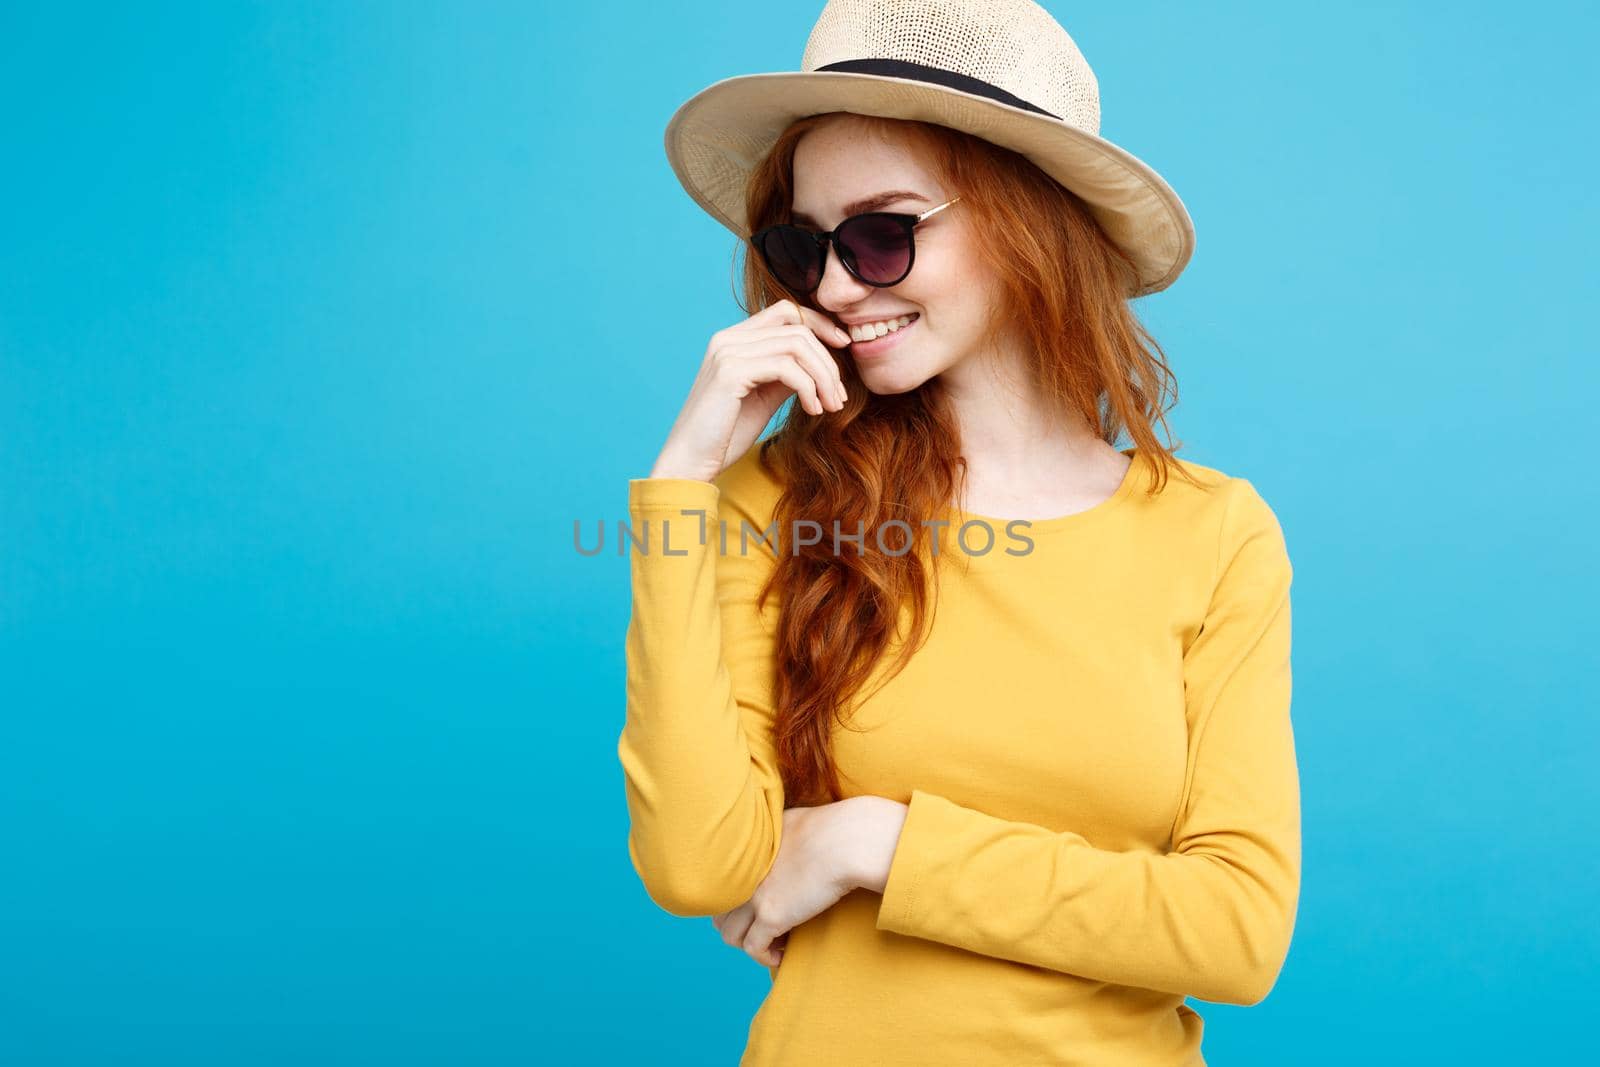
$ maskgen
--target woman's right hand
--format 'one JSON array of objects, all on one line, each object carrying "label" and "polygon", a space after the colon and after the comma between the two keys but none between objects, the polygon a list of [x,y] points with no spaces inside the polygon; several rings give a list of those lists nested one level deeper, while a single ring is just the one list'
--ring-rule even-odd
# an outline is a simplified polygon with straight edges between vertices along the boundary
[{"label": "woman's right hand", "polygon": [[819,312],[784,299],[713,335],[696,379],[650,475],[711,481],[747,451],[784,401],[795,394],[802,409],[812,415],[841,410],[847,398],[837,361],[824,345],[824,338],[840,349],[850,343],[849,334]]}]

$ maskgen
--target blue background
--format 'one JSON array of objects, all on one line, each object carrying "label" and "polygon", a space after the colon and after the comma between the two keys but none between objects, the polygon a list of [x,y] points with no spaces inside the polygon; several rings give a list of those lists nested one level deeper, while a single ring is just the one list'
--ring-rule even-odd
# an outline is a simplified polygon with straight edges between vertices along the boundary
[{"label": "blue background", "polygon": [[[769,977],[710,926],[656,911],[630,869],[617,738],[622,720],[627,560],[575,553],[572,521],[625,518],[627,478],[647,475],[713,331],[740,318],[729,283],[733,238],[691,204],[665,164],[660,135],[676,104],[714,79],[795,66],[820,3],[724,3],[25,5],[0,7],[0,692],[0,1061],[7,1064],[734,1063]],[[1296,721],[1304,789],[1305,879],[1295,945],[1275,992],[1255,1009],[1201,1005],[1214,1064],[1497,1063],[1587,1052],[1596,957],[1594,538],[1595,253],[1593,4],[1159,4],[1051,5],[1098,72],[1105,134],[1161,170],[1197,219],[1198,253],[1176,286],[1137,304],[1180,377],[1182,455],[1251,478],[1280,516],[1296,568]],[[672,271],[651,274],[633,253],[636,232],[672,252]]]}]

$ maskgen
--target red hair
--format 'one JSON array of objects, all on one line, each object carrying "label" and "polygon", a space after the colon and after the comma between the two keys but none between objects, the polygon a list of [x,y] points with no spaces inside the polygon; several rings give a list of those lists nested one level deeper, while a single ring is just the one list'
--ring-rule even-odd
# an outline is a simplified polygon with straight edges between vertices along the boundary
[{"label": "red hair", "polygon": [[[831,534],[836,519],[842,533],[869,531],[866,552],[833,552],[830,536],[808,547],[784,543],[760,599],[776,592],[780,599],[775,691],[777,756],[789,805],[827,804],[843,797],[830,741],[833,723],[848,723],[848,706],[896,638],[902,606],[910,608],[911,628],[885,681],[902,667],[925,639],[938,589],[925,521],[948,518],[966,474],[956,423],[937,377],[904,394],[871,396],[849,360],[839,359],[849,399],[842,411],[813,416],[789,409],[773,435],[759,443],[759,459],[785,487],[774,515],[783,531],[810,518]],[[998,282],[999,297],[990,308],[987,335],[1017,334],[1036,390],[1065,419],[1080,417],[1111,445],[1125,432],[1155,467],[1150,493],[1158,492],[1172,467],[1194,481],[1155,436],[1151,423],[1164,420],[1163,396],[1177,400],[1176,384],[1158,346],[1131,310],[1134,266],[1102,230],[1081,199],[1017,153],[966,133],[930,123],[837,112],[803,118],[789,126],[750,177],[745,196],[752,231],[790,218],[794,151],[800,139],[825,121],[848,121],[918,148],[952,195],[958,195],[981,264]],[[770,275],[758,256],[744,256],[744,308],[747,314],[783,299],[799,300]],[[911,550],[898,555],[872,550],[873,531],[892,518],[906,521],[914,535]],[[899,551],[904,534],[884,533],[884,545]]]}]

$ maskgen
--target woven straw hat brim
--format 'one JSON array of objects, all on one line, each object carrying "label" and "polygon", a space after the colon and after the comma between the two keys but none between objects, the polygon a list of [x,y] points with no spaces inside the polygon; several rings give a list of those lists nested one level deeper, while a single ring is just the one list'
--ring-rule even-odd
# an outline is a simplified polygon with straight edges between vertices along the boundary
[{"label": "woven straw hat brim", "polygon": [[744,208],[746,178],[789,124],[799,117],[834,111],[925,121],[959,129],[1022,154],[1085,201],[1105,231],[1137,264],[1140,281],[1132,297],[1161,291],[1176,279],[1192,257],[1195,242],[1193,222],[1178,195],[1153,169],[1121,147],[1057,119],[966,92],[913,79],[848,72],[775,72],[735,76],[712,84],[679,106],[664,131],[667,160],[686,191],[706,211],[741,239],[750,233]]}]

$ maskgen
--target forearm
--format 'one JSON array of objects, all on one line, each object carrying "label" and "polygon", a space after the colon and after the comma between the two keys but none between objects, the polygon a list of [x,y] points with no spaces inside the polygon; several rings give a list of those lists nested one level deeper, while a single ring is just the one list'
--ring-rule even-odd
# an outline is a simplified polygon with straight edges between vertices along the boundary
[{"label": "forearm", "polygon": [[1287,953],[1298,895],[1299,855],[1296,813],[1286,806],[1281,823],[1260,834],[1219,834],[1174,853],[1098,849],[1078,835],[1000,819],[918,791],[909,808],[880,906],[878,929],[933,940],[989,955],[1104,981],[1240,1004],[1256,1003],[1270,989]]}]

